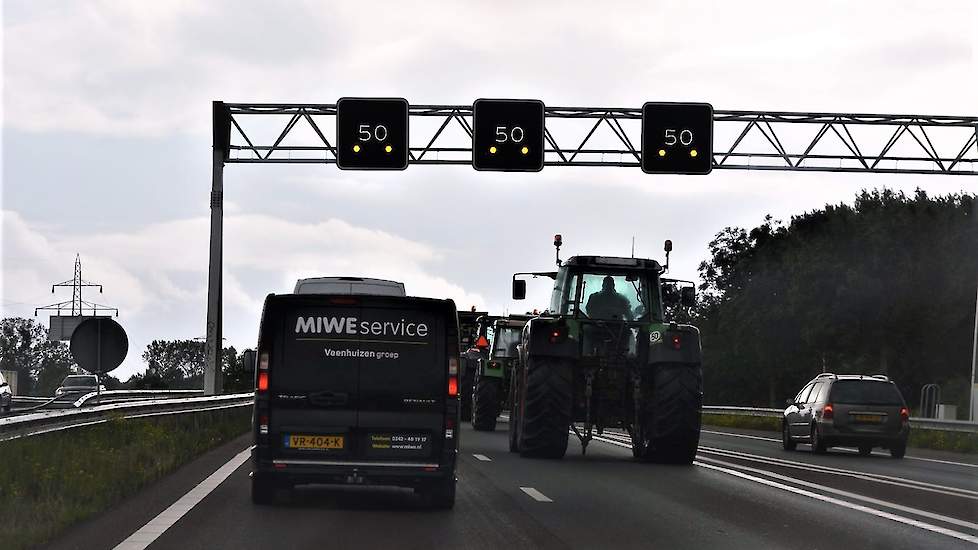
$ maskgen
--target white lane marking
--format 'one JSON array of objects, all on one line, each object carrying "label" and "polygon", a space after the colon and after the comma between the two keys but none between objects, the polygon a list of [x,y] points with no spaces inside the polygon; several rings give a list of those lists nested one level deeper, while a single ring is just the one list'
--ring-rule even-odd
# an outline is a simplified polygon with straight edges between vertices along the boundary
[{"label": "white lane marking", "polygon": [[828,467],[816,464],[791,461],[770,457],[717,448],[699,446],[699,452],[716,454],[727,457],[764,463],[777,466],[806,470],[814,472],[850,477],[880,483],[900,486],[970,499],[978,501],[978,491],[929,483],[901,477]]},{"label": "white lane marking", "polygon": [[532,487],[519,487],[522,491],[535,500],[539,502],[552,502],[554,501],[536,489]]},{"label": "white lane marking", "polygon": [[181,518],[225,480],[250,457],[252,447],[249,447],[232,458],[177,501],[115,547],[115,550],[143,550],[155,541],[164,532]]},{"label": "white lane marking", "polygon": [[[833,468],[812,463],[806,463],[786,460],[725,449],[702,446],[698,448],[698,452],[716,454],[727,457],[764,463],[772,465],[856,478],[868,481],[899,486],[969,499],[978,500],[978,492],[972,490],[929,483],[912,479],[873,473]],[[616,444],[624,447],[631,448],[630,441],[626,436],[615,434],[605,434],[605,438],[609,437],[615,439]],[[606,442],[612,442],[608,439],[596,437],[594,438]]]},{"label": "white lane marking", "polygon": [[486,455],[480,454],[473,454],[472,456],[478,460],[481,461],[491,461],[491,458],[487,457]]},{"label": "white lane marking", "polygon": [[898,515],[858,504],[816,493],[758,477],[731,469],[697,461],[693,464],[706,468],[722,472],[737,477],[782,490],[865,513],[897,522],[973,543],[978,545],[978,537]]},{"label": "white lane marking", "polygon": [[781,439],[770,438],[737,433],[702,430],[701,429],[701,433],[704,433],[716,435],[722,435],[742,438],[775,442],[781,443]]},{"label": "white lane marking", "polygon": [[[968,463],[945,460],[928,458],[907,455],[903,458],[908,459],[952,465],[973,468],[978,468],[978,463]],[[715,431],[701,430],[704,433],[751,439],[768,441],[780,443],[782,439],[772,438],[768,438],[736,433]],[[873,454],[879,456],[890,456],[886,453],[874,452]],[[843,448],[853,452],[858,452],[858,450],[849,448]],[[804,444],[802,441],[798,443]]]},{"label": "white lane marking", "polygon": [[[970,535],[878,510],[782,484],[706,463],[700,460],[695,460],[694,465],[724,472],[739,477],[805,496],[832,503],[871,514],[974,543],[978,543],[978,538]],[[882,501],[875,501],[881,504],[896,509],[919,514],[925,517],[939,517],[941,521],[953,524],[960,525],[969,523],[957,519]],[[820,490],[839,494],[844,492],[773,473],[755,469],[749,467],[736,465],[735,467],[759,472],[768,476],[786,480],[790,482],[805,486],[813,486]],[[630,448],[632,446],[615,440],[597,436],[593,439],[621,447]],[[872,502],[876,500],[858,495],[851,495],[857,498],[868,502]],[[723,463],[715,459],[704,458],[704,460]]]},{"label": "white lane marking", "polygon": [[952,524],[962,527],[978,530],[978,524],[943,515],[905,506],[892,502],[880,500],[874,498],[829,487],[764,470],[731,463],[707,457],[700,457],[701,460],[762,475],[790,483],[874,504],[883,506]]}]

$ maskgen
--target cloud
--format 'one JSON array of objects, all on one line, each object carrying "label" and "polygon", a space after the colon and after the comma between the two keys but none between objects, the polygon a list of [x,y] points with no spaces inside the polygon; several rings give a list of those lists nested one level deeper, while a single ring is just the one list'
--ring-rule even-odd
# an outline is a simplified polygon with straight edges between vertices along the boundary
[{"label": "cloud", "polygon": [[[235,0],[150,2],[99,0],[81,3],[44,3],[33,0],[5,1],[5,73],[7,125],[20,129],[127,135],[157,135],[173,132],[207,135],[210,100],[329,103],[343,95],[403,95],[419,103],[467,103],[478,97],[509,96],[538,97],[552,104],[639,105],[646,100],[712,100],[718,108],[875,111],[884,110],[967,111],[974,86],[974,3],[963,0],[926,8],[883,2],[825,2],[793,13],[774,1],[677,3],[633,1],[597,9],[590,2],[428,2],[422,12],[405,2],[334,3],[327,9],[315,1],[268,2]],[[938,74],[945,85],[933,86]]]},{"label": "cloud", "polygon": [[[120,373],[127,374],[143,369],[138,357],[151,339],[203,337],[206,311],[207,239],[209,219],[198,218],[148,224],[134,231],[67,235],[45,233],[13,211],[3,211],[3,285],[4,315],[31,315],[34,307],[71,298],[69,294],[45,295],[51,283],[70,278],[75,252],[82,251],[83,278],[105,285],[103,296],[86,289],[85,299],[120,308],[120,320],[130,334],[130,354]],[[224,311],[226,343],[241,348],[255,343],[261,308],[266,293],[289,293],[299,277],[330,275],[356,275],[402,280],[410,294],[454,299],[460,304],[486,307],[485,298],[444,277],[431,274],[431,264],[442,256],[437,248],[377,230],[355,226],[338,219],[302,223],[261,215],[230,215],[225,218],[224,279]]]}]

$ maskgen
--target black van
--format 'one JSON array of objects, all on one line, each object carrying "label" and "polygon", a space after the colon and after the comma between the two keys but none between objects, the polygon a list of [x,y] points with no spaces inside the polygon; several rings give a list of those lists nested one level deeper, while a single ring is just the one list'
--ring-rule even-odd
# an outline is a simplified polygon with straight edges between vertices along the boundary
[{"label": "black van", "polygon": [[389,485],[415,488],[433,507],[450,508],[454,505],[459,428],[459,399],[458,395],[459,331],[455,305],[453,301],[411,297],[356,295],[293,294],[267,296],[264,306],[257,353],[252,491],[252,500],[259,505],[272,502],[276,489],[307,483]]}]

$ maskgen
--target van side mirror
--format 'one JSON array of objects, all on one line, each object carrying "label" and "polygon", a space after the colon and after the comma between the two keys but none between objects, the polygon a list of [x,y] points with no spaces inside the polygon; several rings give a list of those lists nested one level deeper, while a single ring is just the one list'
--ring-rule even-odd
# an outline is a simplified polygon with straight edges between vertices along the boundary
[{"label": "van side mirror", "polygon": [[244,367],[245,372],[249,373],[253,373],[255,371],[256,365],[257,354],[255,350],[247,349],[242,352],[242,359]]},{"label": "van side mirror", "polygon": [[521,300],[525,299],[526,295],[526,281],[514,279],[512,285],[512,298],[515,300]]},{"label": "van side mirror", "polygon": [[688,308],[695,306],[696,299],[695,294],[695,287],[691,286],[681,287],[681,291],[680,301],[682,306]]},{"label": "van side mirror", "polygon": [[5,380],[4,382],[0,382],[0,387],[8,387],[9,385]]}]

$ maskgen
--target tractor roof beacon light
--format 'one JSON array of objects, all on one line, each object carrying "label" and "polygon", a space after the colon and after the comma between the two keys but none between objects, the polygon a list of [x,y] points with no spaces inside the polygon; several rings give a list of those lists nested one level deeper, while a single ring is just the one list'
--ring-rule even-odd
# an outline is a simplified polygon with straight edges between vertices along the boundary
[{"label": "tractor roof beacon light", "polygon": [[559,256],[559,251],[562,244],[562,238],[561,234],[556,234],[554,237],[554,245],[556,249],[556,264],[559,268],[562,264],[562,262]]}]

